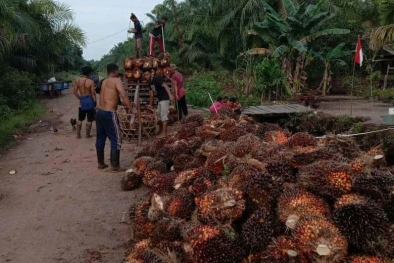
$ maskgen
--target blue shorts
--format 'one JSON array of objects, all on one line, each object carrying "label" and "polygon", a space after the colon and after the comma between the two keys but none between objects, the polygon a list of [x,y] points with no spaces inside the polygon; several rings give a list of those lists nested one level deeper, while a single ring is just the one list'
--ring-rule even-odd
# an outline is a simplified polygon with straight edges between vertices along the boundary
[{"label": "blue shorts", "polygon": [[96,141],[96,150],[104,150],[107,137],[111,143],[111,150],[119,150],[121,147],[121,138],[119,126],[119,121],[116,112],[110,111],[105,111],[98,108],[96,115],[97,134]]}]

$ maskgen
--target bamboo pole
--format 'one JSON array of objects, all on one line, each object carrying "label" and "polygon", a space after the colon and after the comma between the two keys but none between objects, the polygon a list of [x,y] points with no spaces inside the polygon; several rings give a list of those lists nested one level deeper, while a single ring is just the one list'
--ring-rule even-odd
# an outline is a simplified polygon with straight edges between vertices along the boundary
[{"label": "bamboo pole", "polygon": [[353,112],[353,91],[354,87],[355,71],[355,66],[356,64],[354,60],[353,65],[353,73],[352,78],[351,93],[350,109],[350,116],[352,116]]}]

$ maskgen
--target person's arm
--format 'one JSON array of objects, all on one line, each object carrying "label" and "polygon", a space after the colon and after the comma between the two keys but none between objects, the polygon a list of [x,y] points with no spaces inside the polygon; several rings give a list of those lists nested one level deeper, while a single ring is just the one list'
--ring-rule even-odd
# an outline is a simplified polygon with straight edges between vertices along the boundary
[{"label": "person's arm", "polygon": [[167,84],[163,83],[162,86],[163,87],[164,87],[171,101],[175,100],[174,99],[174,96],[172,95],[170,90]]},{"label": "person's arm", "polygon": [[119,79],[117,79],[115,85],[116,88],[119,93],[119,96],[122,100],[122,104],[127,107],[132,113],[133,108],[124,88],[123,85],[122,81]]},{"label": "person's arm", "polygon": [[154,28],[159,28],[163,25],[158,21],[157,21],[154,26]]},{"label": "person's arm", "polygon": [[73,92],[75,96],[78,100],[80,100],[79,89],[77,85],[76,86],[76,81],[74,81],[73,84]]},{"label": "person's arm", "polygon": [[171,79],[172,81],[172,82],[174,89],[175,99],[178,100],[179,100],[178,90],[177,81],[175,79]]},{"label": "person's arm", "polygon": [[92,81],[91,89],[91,93],[96,106],[97,106],[97,97],[96,95],[94,82]]}]

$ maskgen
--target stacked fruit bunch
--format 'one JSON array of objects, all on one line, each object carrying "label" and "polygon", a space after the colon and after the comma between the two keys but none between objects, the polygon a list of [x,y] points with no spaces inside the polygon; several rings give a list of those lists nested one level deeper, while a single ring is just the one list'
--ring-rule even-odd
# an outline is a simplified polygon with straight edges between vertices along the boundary
[{"label": "stacked fruit bunch", "polygon": [[378,167],[374,165],[374,156],[360,150],[352,139],[338,139],[334,137],[318,140],[306,132],[291,134],[274,124],[253,122],[250,118],[235,116],[224,110],[215,117],[205,120],[199,115],[192,115],[182,121],[173,137],[153,141],[138,153],[132,168],[122,179],[122,189],[127,190],[135,189],[142,183],[149,189],[149,196],[138,203],[130,211],[133,228],[134,246],[124,261],[130,263],[173,262],[200,263],[269,263],[298,262],[302,263],[325,262],[339,263],[378,262],[388,263],[394,256],[394,231],[391,227],[394,223],[394,169],[382,163]]},{"label": "stacked fruit bunch", "polygon": [[158,72],[163,73],[166,77],[170,75],[171,71],[170,67],[171,59],[169,53],[164,53],[156,57],[130,58],[126,58],[124,64],[125,72],[125,76],[130,80],[135,81],[139,80],[143,83],[149,83],[153,77]]}]

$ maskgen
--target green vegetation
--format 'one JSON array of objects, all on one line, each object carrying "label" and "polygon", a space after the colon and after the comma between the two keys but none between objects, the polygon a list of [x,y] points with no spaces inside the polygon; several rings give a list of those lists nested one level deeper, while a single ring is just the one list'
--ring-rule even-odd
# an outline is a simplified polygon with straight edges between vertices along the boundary
[{"label": "green vegetation", "polygon": [[0,124],[0,149],[1,149],[8,144],[14,139],[13,135],[15,131],[22,129],[28,125],[32,124],[36,120],[40,118],[45,112],[45,107],[40,102],[34,101],[28,105],[29,107],[24,108],[24,110],[8,112],[10,113],[6,117],[2,117]]}]

